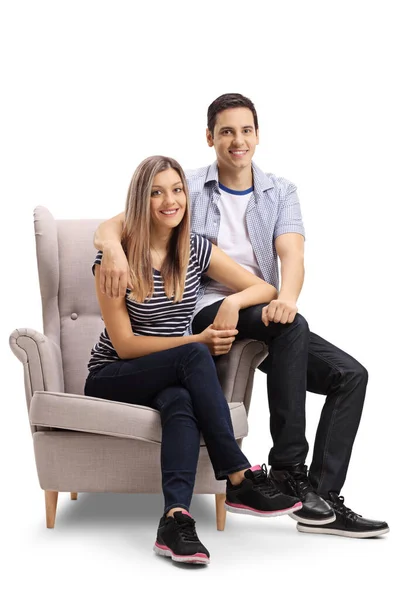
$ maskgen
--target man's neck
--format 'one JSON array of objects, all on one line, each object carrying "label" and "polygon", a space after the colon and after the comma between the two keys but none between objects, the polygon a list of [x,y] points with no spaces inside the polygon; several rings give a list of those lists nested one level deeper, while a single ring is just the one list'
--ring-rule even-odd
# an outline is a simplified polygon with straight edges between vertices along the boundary
[{"label": "man's neck", "polygon": [[238,169],[233,171],[226,169],[223,167],[218,166],[218,172],[219,182],[226,187],[237,191],[241,191],[246,190],[253,186],[253,178],[251,164],[249,167],[244,169]]}]

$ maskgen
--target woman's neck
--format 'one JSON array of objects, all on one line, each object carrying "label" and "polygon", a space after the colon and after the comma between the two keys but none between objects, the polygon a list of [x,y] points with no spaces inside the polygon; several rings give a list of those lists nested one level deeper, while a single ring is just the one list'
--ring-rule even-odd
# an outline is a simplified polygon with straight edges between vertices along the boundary
[{"label": "woman's neck", "polygon": [[162,232],[154,230],[150,231],[150,245],[159,252],[166,253],[168,249],[169,242],[171,237],[171,231],[166,232]]},{"label": "woman's neck", "polygon": [[160,271],[168,252],[168,247],[169,241],[171,237],[171,231],[165,232],[161,232],[152,230],[150,234],[150,246],[151,262],[154,269]]}]

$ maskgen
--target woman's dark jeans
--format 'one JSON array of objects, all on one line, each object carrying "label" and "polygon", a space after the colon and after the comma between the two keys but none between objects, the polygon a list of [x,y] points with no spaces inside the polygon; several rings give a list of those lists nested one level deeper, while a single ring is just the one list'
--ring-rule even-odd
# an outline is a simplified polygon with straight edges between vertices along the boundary
[{"label": "woman's dark jeans", "polygon": [[[309,330],[307,321],[298,313],[291,324],[270,323],[266,328],[261,318],[264,303],[240,311],[237,328],[239,332],[236,339],[250,338],[264,341],[269,346],[269,356],[260,364],[259,369],[267,374],[268,397],[270,412],[270,427],[273,443],[269,456],[269,464],[275,468],[281,469],[300,463],[305,463],[309,447],[305,435],[305,412],[306,391],[326,395],[315,439],[313,456],[309,471],[310,481],[321,496],[327,497],[330,491],[339,493],[345,481],[353,445],[361,417],[368,378],[367,370],[351,356]],[[197,314],[192,324],[193,333],[198,333],[213,323],[222,301],[206,307]]]},{"label": "woman's dark jeans", "polygon": [[226,479],[229,474],[249,468],[250,464],[235,441],[229,408],[218,380],[215,364],[206,345],[199,343],[190,343],[174,348],[130,360],[120,360],[107,364],[88,376],[85,387],[86,395],[154,408],[160,411],[162,430],[161,459],[162,481],[166,512],[174,507],[189,508],[193,492],[200,446],[200,431],[203,436],[217,480]]}]

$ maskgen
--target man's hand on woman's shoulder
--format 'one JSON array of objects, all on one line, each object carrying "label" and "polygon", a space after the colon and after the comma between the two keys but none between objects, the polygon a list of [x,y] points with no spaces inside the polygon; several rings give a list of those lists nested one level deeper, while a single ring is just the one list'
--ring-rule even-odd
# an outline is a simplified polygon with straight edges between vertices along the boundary
[{"label": "man's hand on woman's shoulder", "polygon": [[116,298],[121,296],[125,296],[127,287],[131,287],[131,283],[129,279],[129,271],[128,262],[121,244],[104,244],[103,249],[103,255],[100,267],[100,288],[101,292],[111,298]]}]

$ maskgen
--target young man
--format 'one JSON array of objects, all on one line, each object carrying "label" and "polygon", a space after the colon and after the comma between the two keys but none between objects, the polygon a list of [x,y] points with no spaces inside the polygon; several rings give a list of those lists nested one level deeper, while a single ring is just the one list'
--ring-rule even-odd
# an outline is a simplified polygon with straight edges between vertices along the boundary
[{"label": "young man", "polygon": [[[333,534],[359,538],[376,536],[389,532],[387,523],[364,519],[345,506],[343,497],[339,495],[345,480],[353,444],[361,417],[368,377],[366,369],[352,357],[310,331],[307,322],[297,311],[297,302],[303,283],[304,230],[295,184],[262,171],[251,161],[258,143],[258,119],[254,104],[241,94],[226,94],[216,99],[208,108],[207,143],[216,150],[217,161],[210,166],[186,173],[190,194],[193,231],[208,238],[244,267],[279,289],[278,298],[267,305],[259,305],[243,310],[224,311],[224,300],[231,292],[211,280],[205,281],[197,305],[192,327],[195,334],[213,323],[216,329],[237,327],[239,333],[237,338],[251,338],[264,341],[268,345],[269,355],[259,368],[268,375],[267,380],[271,433],[274,445],[269,454],[270,477],[281,491],[301,499],[304,508],[292,515],[298,522],[297,527],[300,532]],[[103,292],[111,296],[124,295],[128,280],[127,263],[120,243],[124,213],[99,226],[95,236],[95,246],[103,251],[101,282]],[[315,440],[313,456],[309,471],[305,464],[308,448],[305,432],[305,404],[306,390],[326,396]],[[278,255],[281,263],[281,284],[279,288]]]}]

